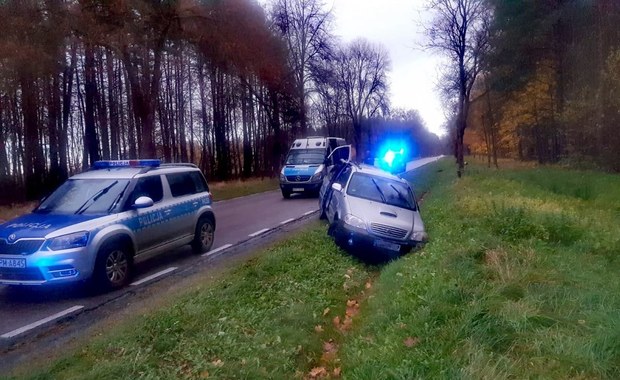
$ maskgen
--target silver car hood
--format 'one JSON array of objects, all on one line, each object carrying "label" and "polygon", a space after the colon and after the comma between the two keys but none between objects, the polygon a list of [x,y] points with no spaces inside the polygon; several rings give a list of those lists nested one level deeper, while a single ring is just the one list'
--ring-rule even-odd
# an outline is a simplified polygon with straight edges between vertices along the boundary
[{"label": "silver car hood", "polygon": [[[405,240],[409,238],[413,231],[424,231],[424,225],[421,219],[419,212],[365,199],[347,195],[346,199],[348,211],[366,222],[368,231],[376,235]],[[389,227],[406,231],[405,236],[392,236],[395,231],[391,230],[386,231],[385,227]]]}]

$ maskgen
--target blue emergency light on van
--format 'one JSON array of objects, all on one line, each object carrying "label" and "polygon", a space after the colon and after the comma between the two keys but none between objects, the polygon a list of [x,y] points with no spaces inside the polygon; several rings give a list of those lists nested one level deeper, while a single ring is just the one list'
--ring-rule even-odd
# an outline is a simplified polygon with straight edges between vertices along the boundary
[{"label": "blue emergency light on van", "polygon": [[292,193],[310,193],[314,195],[319,193],[326,170],[332,163],[326,161],[332,152],[340,146],[346,145],[346,141],[342,138],[330,137],[320,137],[314,136],[296,140],[292,143],[283,167],[280,173],[280,186],[282,194],[284,198],[289,198]]}]

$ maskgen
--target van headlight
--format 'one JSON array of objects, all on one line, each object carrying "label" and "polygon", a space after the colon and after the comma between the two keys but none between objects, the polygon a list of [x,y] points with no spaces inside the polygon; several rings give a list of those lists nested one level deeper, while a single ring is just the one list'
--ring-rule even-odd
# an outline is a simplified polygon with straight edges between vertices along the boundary
[{"label": "van headlight", "polygon": [[362,219],[351,214],[347,214],[343,219],[344,223],[353,227],[366,230],[366,224]]},{"label": "van headlight", "polygon": [[322,180],[323,176],[323,172],[322,171],[314,174],[311,178],[311,182],[319,181]]},{"label": "van headlight", "polygon": [[285,182],[287,181],[286,176],[282,173],[280,173],[279,179],[280,177],[280,182]]},{"label": "van headlight", "polygon": [[51,239],[49,245],[48,244],[49,249],[56,251],[57,250],[62,250],[83,247],[87,245],[89,236],[89,232],[84,231],[65,235]]}]

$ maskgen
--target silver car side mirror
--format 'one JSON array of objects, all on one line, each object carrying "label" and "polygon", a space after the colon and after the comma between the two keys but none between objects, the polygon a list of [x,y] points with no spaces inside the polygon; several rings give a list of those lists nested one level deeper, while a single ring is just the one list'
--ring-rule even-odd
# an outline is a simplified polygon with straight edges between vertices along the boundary
[{"label": "silver car side mirror", "polygon": [[334,183],[333,185],[332,183],[332,189],[335,191],[341,192],[342,190],[342,185],[338,183]]}]

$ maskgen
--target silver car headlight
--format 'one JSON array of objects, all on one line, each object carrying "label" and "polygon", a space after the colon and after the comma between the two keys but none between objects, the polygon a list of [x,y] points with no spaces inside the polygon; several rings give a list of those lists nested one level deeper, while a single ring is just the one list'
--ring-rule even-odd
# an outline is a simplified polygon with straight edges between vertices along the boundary
[{"label": "silver car headlight", "polygon": [[48,244],[49,249],[56,251],[57,250],[62,250],[83,247],[87,245],[89,236],[89,232],[84,231],[65,235],[51,239],[49,245]]},{"label": "silver car headlight", "polygon": [[351,214],[346,214],[343,220],[345,224],[361,229],[366,229],[366,224],[362,219]]},{"label": "silver car headlight", "polygon": [[421,242],[427,242],[428,240],[428,236],[426,232],[422,231],[414,231],[411,237],[411,240]]}]

